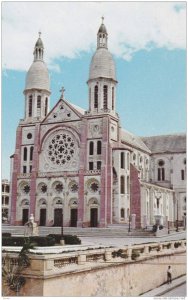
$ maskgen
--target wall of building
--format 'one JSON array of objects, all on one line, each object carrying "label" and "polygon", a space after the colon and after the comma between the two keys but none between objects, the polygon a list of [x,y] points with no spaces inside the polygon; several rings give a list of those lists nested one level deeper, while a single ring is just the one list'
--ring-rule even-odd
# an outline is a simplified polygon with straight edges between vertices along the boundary
[{"label": "wall of building", "polygon": [[[88,297],[93,296],[97,297],[110,296],[137,296],[157,287],[166,282],[166,278],[168,265],[172,265],[172,275],[173,279],[186,274],[186,257],[185,240],[181,240],[178,248],[175,248],[175,242],[166,242],[125,247],[121,248],[124,254],[127,254],[127,258],[113,257],[112,252],[117,252],[119,248],[101,248],[83,250],[77,246],[77,249],[61,254],[41,254],[42,249],[34,250],[41,255],[34,254],[30,256],[31,262],[30,268],[23,273],[26,279],[26,283],[20,292],[20,296],[49,296],[53,297],[58,296],[73,296],[71,297],[86,296]],[[135,250],[141,254],[134,262],[131,255]],[[15,253],[11,253],[10,256],[15,259]]]}]

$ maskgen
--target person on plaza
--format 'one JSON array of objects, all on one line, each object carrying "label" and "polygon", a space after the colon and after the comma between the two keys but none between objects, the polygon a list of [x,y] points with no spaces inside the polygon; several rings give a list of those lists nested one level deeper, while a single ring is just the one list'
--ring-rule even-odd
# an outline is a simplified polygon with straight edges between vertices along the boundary
[{"label": "person on plaza", "polygon": [[167,273],[167,282],[169,285],[172,281],[172,270],[171,266],[168,266]]}]

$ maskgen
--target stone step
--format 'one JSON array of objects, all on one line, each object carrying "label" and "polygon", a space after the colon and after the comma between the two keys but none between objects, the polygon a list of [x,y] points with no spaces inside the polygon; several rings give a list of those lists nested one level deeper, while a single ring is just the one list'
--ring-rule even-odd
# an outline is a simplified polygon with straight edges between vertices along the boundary
[{"label": "stone step", "polygon": [[[136,236],[153,236],[153,233],[149,231],[139,230],[131,230],[131,232],[128,232],[128,228],[79,228],[71,227],[73,228],[68,227],[64,227],[63,230],[64,234],[68,234],[77,235],[81,237],[98,237],[96,236],[103,237],[115,237]],[[60,234],[61,232],[61,228],[59,227],[39,227],[39,235],[44,236],[48,235],[49,234]],[[2,232],[11,232],[13,236],[14,235],[24,235],[25,228],[22,226],[10,226],[5,228],[5,227],[2,228]]]}]

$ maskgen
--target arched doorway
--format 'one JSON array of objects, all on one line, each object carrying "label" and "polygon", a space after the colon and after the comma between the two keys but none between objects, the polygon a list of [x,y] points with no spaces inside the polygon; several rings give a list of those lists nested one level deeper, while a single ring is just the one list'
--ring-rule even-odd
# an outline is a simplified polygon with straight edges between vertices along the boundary
[{"label": "arched doorway", "polygon": [[97,227],[98,225],[98,208],[93,207],[93,208],[90,209],[90,227]]},{"label": "arched doorway", "polygon": [[45,226],[46,224],[46,208],[41,208],[40,211],[40,221],[39,226]]},{"label": "arched doorway", "polygon": [[29,219],[29,209],[27,208],[23,208],[22,213],[22,224],[24,227],[25,223],[27,223]]},{"label": "arched doorway", "polygon": [[77,222],[78,208],[77,210],[78,204],[78,200],[76,198],[72,198],[69,203],[70,207],[70,226],[73,227],[77,227]]},{"label": "arched doorway", "polygon": [[54,211],[54,226],[62,226],[63,216],[63,209],[61,208],[55,208]]},{"label": "arched doorway", "polygon": [[73,227],[77,227],[77,208],[71,208],[70,221],[70,226]]}]

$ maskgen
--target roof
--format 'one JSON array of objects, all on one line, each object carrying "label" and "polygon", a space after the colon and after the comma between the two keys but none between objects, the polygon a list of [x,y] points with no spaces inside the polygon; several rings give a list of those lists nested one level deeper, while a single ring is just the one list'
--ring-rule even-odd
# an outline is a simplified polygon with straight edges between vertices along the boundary
[{"label": "roof", "polygon": [[50,91],[50,81],[49,77],[48,70],[45,63],[42,61],[41,61],[38,60],[33,62],[28,72],[27,72],[25,89],[44,89]]},{"label": "roof", "polygon": [[98,29],[98,33],[103,33],[107,34],[107,31],[105,25],[102,23],[100,26],[99,31]]},{"label": "roof", "polygon": [[186,152],[186,134],[175,134],[171,135],[164,135],[147,137],[143,137],[141,138],[142,140],[147,146],[151,151],[153,153],[165,153],[165,152],[169,153]]},{"label": "roof", "polygon": [[137,136],[132,133],[131,133],[124,129],[121,129],[121,140],[122,140],[128,144],[134,146],[132,147],[138,148],[148,153],[152,153],[151,152],[149,149],[144,143],[141,138]]},{"label": "roof", "polygon": [[85,110],[82,108],[78,106],[73,104],[70,102],[67,103],[69,104],[80,113],[83,115],[84,115],[86,110]]},{"label": "roof", "polygon": [[35,47],[39,47],[44,48],[43,43],[40,37],[39,37],[35,45]]},{"label": "roof", "polygon": [[95,79],[101,77],[103,77],[111,79],[116,80],[116,76],[115,65],[112,55],[106,48],[98,48],[94,54],[92,58],[90,66],[89,79]]}]

